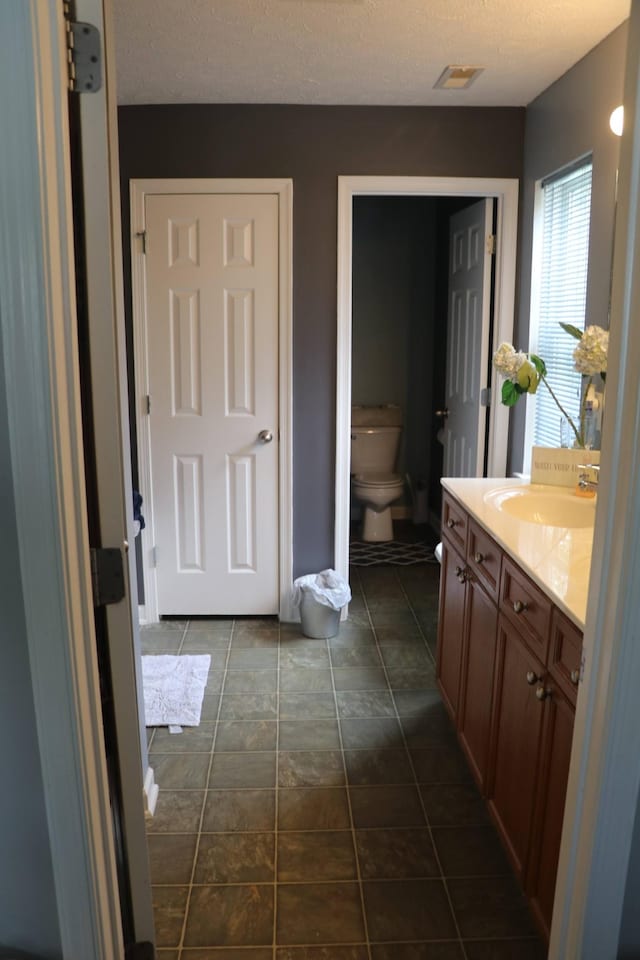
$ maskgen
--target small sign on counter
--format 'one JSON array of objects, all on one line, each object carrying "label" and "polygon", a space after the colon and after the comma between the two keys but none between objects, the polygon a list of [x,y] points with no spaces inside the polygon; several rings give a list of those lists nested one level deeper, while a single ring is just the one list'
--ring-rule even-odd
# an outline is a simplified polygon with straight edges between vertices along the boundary
[{"label": "small sign on counter", "polygon": [[600,464],[600,450],[538,447],[534,446],[532,450],[531,467],[531,482],[558,486],[575,487],[581,474],[585,472],[579,465],[592,464]]}]

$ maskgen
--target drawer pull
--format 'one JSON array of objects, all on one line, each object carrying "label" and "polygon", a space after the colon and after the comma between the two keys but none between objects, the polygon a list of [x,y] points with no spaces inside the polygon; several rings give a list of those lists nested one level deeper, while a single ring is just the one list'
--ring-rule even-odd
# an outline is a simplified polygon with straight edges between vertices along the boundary
[{"label": "drawer pull", "polygon": [[513,604],[513,609],[516,614],[520,614],[526,611],[528,607],[527,603],[519,600],[515,600]]},{"label": "drawer pull", "polygon": [[449,518],[447,521],[447,526],[449,529],[453,529],[455,527],[456,523],[455,519]]},{"label": "drawer pull", "polygon": [[572,683],[576,686],[579,684],[580,674],[579,670],[573,670],[570,674],[570,679]]},{"label": "drawer pull", "polygon": [[468,578],[468,573],[466,569],[456,565],[455,572],[456,576],[459,582],[464,583]]},{"label": "drawer pull", "polygon": [[476,552],[474,556],[474,559],[477,564],[481,564],[484,560],[484,555],[480,552]]},{"label": "drawer pull", "polygon": [[542,702],[546,699],[551,697],[551,689],[541,686],[536,689],[535,695],[537,699]]},{"label": "drawer pull", "polygon": [[532,686],[536,683],[540,681],[542,678],[538,676],[532,671],[528,671],[526,675],[526,680],[528,685]]}]

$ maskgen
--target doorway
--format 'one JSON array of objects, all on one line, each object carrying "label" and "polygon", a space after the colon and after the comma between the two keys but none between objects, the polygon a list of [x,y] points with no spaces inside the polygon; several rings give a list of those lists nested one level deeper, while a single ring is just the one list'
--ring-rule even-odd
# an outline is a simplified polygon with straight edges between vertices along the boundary
[{"label": "doorway", "polygon": [[[140,484],[148,522],[140,537],[145,600],[140,621],[153,624],[164,614],[193,615],[276,614],[290,620],[290,584],[292,579],[291,330],[291,181],[281,180],[149,180],[132,182],[132,256],[137,442]],[[200,356],[205,336],[191,307],[199,302],[200,292],[189,299],[189,291],[197,287],[195,277],[165,278],[149,250],[155,208],[173,202],[177,212],[155,226],[161,236],[172,219],[169,241],[185,245],[185,270],[197,271],[200,254],[195,250],[209,231],[211,247],[217,249],[229,275],[220,278],[219,302],[226,304],[217,346],[209,344],[208,357]],[[170,318],[174,337],[166,344],[165,354],[175,362],[172,375],[165,373],[160,391],[175,394],[179,378],[188,396],[184,416],[170,418],[177,424],[176,448],[159,468],[168,439],[162,424],[154,430],[153,363],[162,368],[152,324],[171,299],[178,308],[183,298],[184,318],[177,307]],[[234,427],[233,453],[217,451],[215,468],[205,470],[211,419],[199,405],[206,385],[218,389],[222,420]],[[261,248],[273,262],[263,291],[253,286],[254,258]],[[258,331],[252,307],[265,295],[273,331]],[[186,428],[202,426],[202,449],[183,449]],[[172,531],[170,553],[157,542],[163,529]],[[248,589],[247,579],[267,578],[259,590]],[[203,504],[213,505],[215,517],[207,522]],[[166,584],[161,573],[162,562],[172,571]],[[161,406],[176,411],[176,396]],[[211,474],[216,474],[218,484],[207,488]],[[270,508],[265,510],[265,482]],[[185,203],[194,209],[183,217]],[[265,211],[251,211],[251,203]]]},{"label": "doorway", "polygon": [[[502,340],[512,340],[514,302],[518,183],[514,180],[463,178],[340,177],[338,196],[338,297],[337,374],[336,474],[335,569],[346,578],[348,573],[350,521],[350,463],[352,384],[353,304],[353,238],[354,200],[358,197],[407,197],[496,198],[496,244],[495,257],[493,350]],[[499,404],[490,406],[487,442],[487,474],[498,476],[506,474],[508,411]]]}]

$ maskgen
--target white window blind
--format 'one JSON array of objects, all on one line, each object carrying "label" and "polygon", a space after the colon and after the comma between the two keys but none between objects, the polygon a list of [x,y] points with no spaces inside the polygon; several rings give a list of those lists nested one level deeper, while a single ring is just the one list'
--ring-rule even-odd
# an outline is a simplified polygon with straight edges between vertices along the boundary
[{"label": "white window blind", "polygon": [[[543,358],[547,367],[547,378],[559,401],[577,426],[580,409],[581,376],[575,371],[572,354],[577,342],[558,325],[563,321],[584,330],[588,260],[592,165],[590,161],[542,184],[542,246],[540,268],[540,289],[535,352]],[[540,384],[535,401],[534,441],[535,445],[560,447],[560,412],[545,386]]]}]

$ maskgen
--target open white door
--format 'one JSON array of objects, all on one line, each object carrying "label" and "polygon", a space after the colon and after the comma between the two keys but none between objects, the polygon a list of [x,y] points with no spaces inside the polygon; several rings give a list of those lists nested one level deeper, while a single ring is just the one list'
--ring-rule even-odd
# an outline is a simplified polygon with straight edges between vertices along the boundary
[{"label": "open white door", "polygon": [[487,411],[481,402],[482,391],[487,385],[491,283],[493,199],[483,199],[450,217],[450,244],[446,376],[444,422],[444,476],[470,477],[483,475]]}]

